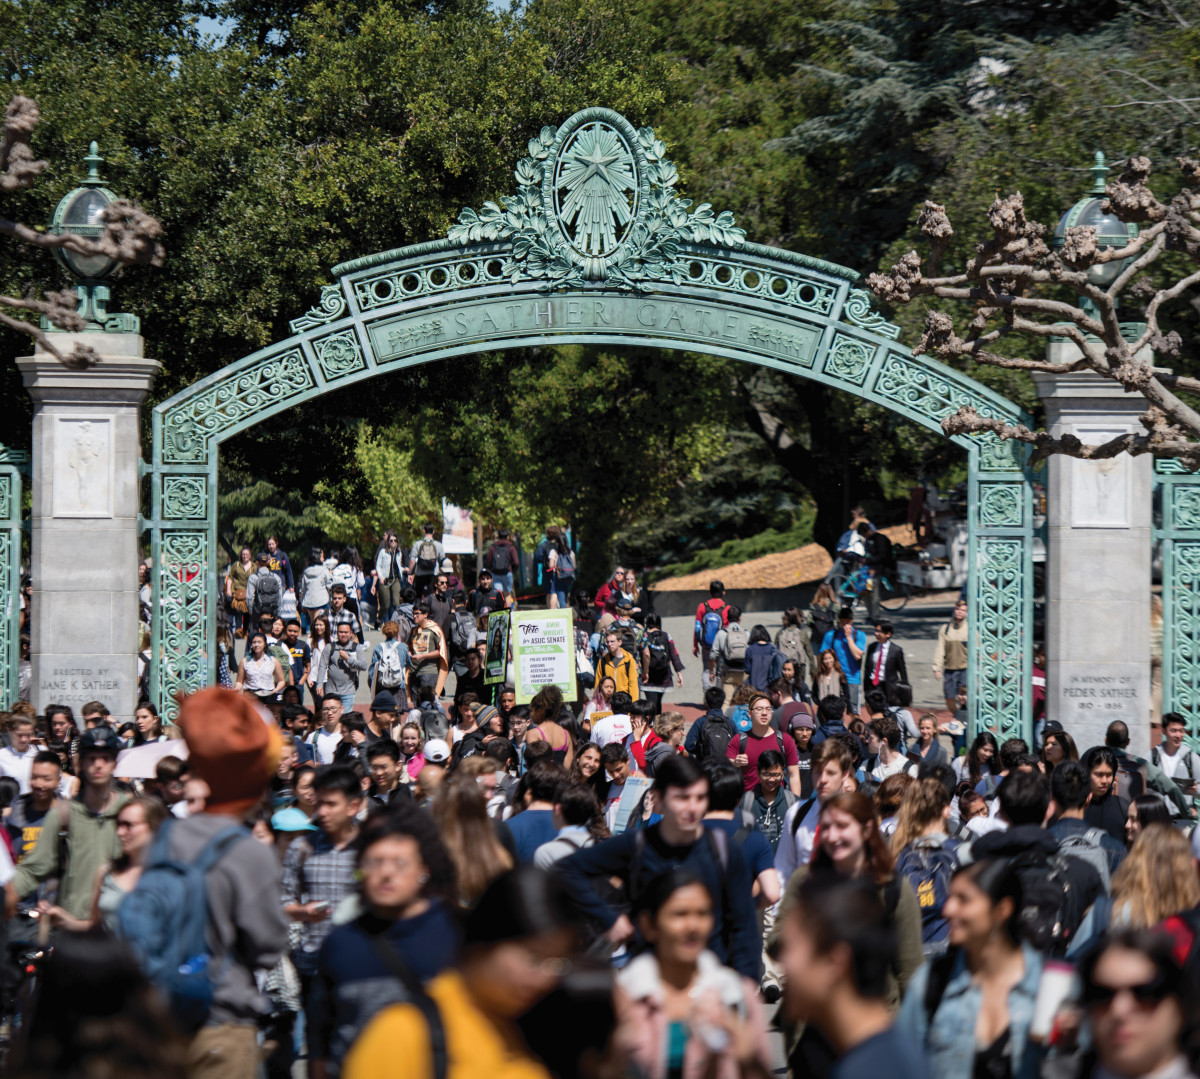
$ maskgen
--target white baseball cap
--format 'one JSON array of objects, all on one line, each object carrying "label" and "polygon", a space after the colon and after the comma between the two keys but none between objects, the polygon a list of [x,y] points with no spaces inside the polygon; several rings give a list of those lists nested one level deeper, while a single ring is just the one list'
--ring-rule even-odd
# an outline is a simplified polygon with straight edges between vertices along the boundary
[{"label": "white baseball cap", "polygon": [[430,739],[424,746],[423,754],[427,762],[439,764],[449,760],[451,753],[451,749],[448,743],[442,739]]}]

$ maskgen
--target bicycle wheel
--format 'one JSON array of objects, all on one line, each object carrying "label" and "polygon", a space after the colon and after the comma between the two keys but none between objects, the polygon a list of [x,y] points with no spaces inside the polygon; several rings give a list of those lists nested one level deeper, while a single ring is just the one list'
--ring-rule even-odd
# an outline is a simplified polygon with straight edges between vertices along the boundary
[{"label": "bicycle wheel", "polygon": [[885,576],[877,582],[880,589],[879,603],[882,608],[891,612],[896,612],[904,608],[910,597],[911,585],[906,582],[889,578]]}]

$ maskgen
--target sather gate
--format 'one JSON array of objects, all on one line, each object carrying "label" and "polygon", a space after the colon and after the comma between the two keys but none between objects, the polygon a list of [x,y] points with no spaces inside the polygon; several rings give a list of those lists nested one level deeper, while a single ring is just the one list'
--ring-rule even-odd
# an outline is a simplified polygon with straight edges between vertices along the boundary
[{"label": "sather gate", "polygon": [[[334,389],[418,364],[481,351],[569,343],[649,346],[727,356],[841,388],[941,433],[941,419],[965,405],[1010,422],[1031,422],[1015,405],[954,370],[897,343],[898,329],[875,312],[854,271],[807,256],[748,242],[732,216],[678,197],[676,172],[651,128],[638,130],[616,112],[592,107],[532,139],[515,172],[517,194],[462,212],[446,238],[353,260],[333,268],[337,283],[324,288],[317,306],[291,323],[293,336],[241,359],[155,407],[153,414],[149,529],[156,577],[152,684],[164,713],[174,715],[176,694],[213,681],[219,561],[216,531],[218,450],[222,442],[270,417]],[[1028,694],[1032,630],[1032,497],[1019,448],[989,436],[954,438],[969,456],[971,677],[968,698],[972,729],[990,729],[1000,737],[1029,733]]]}]

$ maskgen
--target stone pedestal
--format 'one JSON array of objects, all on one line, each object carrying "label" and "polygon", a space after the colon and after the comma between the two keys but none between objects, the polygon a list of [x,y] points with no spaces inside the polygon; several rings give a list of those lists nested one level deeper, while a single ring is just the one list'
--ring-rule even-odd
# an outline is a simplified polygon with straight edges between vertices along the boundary
[{"label": "stone pedestal", "polygon": [[105,703],[116,718],[131,718],[137,704],[138,594],[140,408],[160,365],[143,357],[143,340],[138,334],[56,334],[55,344],[68,353],[77,341],[91,345],[102,359],[85,371],[72,371],[44,351],[16,360],[34,404],[32,443],[32,702],[40,714],[48,704],[67,703],[75,710],[92,699]]},{"label": "stone pedestal", "polygon": [[[1150,597],[1152,533],[1152,459],[1148,456],[1133,458],[1123,454],[1107,461],[1089,462],[1063,456],[1052,456],[1048,463],[1048,559],[1046,585],[1047,718],[1060,720],[1082,750],[1103,743],[1107,726],[1117,718],[1129,724],[1132,752],[1148,757],[1150,729]],[[1119,434],[1142,430],[1136,416],[1146,409],[1146,400],[1091,372],[1032,375],[1046,410],[1047,427],[1054,436],[1072,432],[1085,443],[1102,443]],[[1048,348],[1048,359],[1058,364],[1079,355],[1071,343],[1056,342]]]}]

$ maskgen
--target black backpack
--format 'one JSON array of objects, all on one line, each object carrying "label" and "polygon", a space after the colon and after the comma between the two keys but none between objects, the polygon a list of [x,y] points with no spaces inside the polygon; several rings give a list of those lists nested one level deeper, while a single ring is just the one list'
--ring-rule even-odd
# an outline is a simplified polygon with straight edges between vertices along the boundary
[{"label": "black backpack", "polygon": [[493,544],[490,552],[488,568],[494,573],[507,574],[511,567],[511,553],[508,544]]},{"label": "black backpack", "polygon": [[812,619],[813,630],[811,639],[814,652],[819,651],[826,634],[835,629],[836,623],[834,612],[830,609],[813,607],[810,612]]},{"label": "black backpack", "polygon": [[281,598],[281,592],[279,580],[272,571],[256,576],[255,587],[255,614],[259,615],[266,614],[274,616],[279,613]]},{"label": "black backpack", "polygon": [[662,630],[655,630],[647,635],[645,642],[650,654],[649,671],[649,680],[656,685],[663,685],[670,676],[670,657],[669,638],[666,632]]},{"label": "black backpack", "polygon": [[715,715],[707,715],[701,719],[703,724],[698,738],[696,757],[700,762],[719,761],[727,760],[726,750],[733,737],[730,721]]},{"label": "black backpack", "polygon": [[455,761],[471,756],[482,754],[484,746],[484,729],[478,729],[463,736],[453,747],[452,756]]},{"label": "black backpack", "polygon": [[1019,919],[1019,929],[1022,937],[1036,950],[1045,955],[1063,955],[1085,912],[1077,911],[1077,901],[1068,877],[1069,865],[1067,856],[1055,854],[1049,855],[1037,850],[1026,850],[1016,855],[1010,864],[1021,882],[1023,896]]}]

